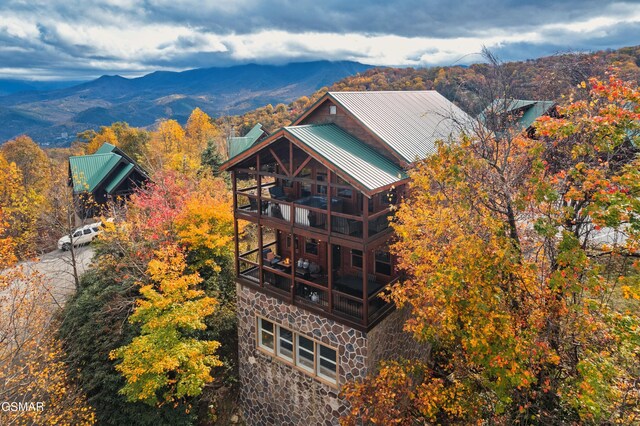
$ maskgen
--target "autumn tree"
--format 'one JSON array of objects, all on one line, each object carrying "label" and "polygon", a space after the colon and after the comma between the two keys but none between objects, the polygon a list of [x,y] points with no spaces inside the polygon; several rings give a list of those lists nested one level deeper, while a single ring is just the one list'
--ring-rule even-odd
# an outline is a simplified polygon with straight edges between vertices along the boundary
[{"label": "autumn tree", "polygon": [[[63,330],[72,368],[79,369],[77,378],[91,395],[90,401],[101,424],[128,424],[143,416],[145,423],[169,422],[177,424],[194,423],[195,406],[207,408],[217,397],[217,392],[234,386],[237,330],[236,323],[232,252],[233,230],[232,197],[224,181],[203,173],[186,176],[176,171],[167,170],[154,173],[152,182],[132,196],[120,221],[108,225],[95,246],[95,265],[83,278],[79,292],[69,303],[64,315]],[[108,353],[128,346],[130,355],[145,348],[138,344],[131,346],[134,339],[142,337],[140,323],[127,321],[138,300],[146,300],[140,291],[145,285],[151,285],[167,300],[158,283],[150,279],[148,269],[157,259],[154,253],[172,246],[174,254],[184,261],[185,269],[179,276],[191,280],[200,276],[196,289],[204,291],[205,296],[216,300],[216,314],[205,317],[206,329],[190,331],[185,337],[203,342],[216,341],[221,343],[215,354],[226,365],[209,369],[208,374],[215,379],[206,386],[204,394],[196,397],[185,396],[172,403],[153,407],[141,402],[131,402],[117,392],[126,386],[125,376],[115,369],[116,360],[108,361]],[[183,353],[168,345],[161,349],[168,361],[173,354],[172,365],[180,365]],[[148,311],[145,318],[151,321],[152,314],[164,317],[167,311]],[[163,401],[163,394],[159,391],[158,399]],[[112,331],[105,337],[104,328]],[[182,302],[173,304],[177,310]],[[137,357],[146,358],[141,351]]]},{"label": "autumn tree", "polygon": [[210,140],[218,141],[218,152],[223,152],[224,148],[224,142],[216,125],[212,123],[211,118],[199,108],[195,108],[190,115],[185,127],[186,135],[188,139],[187,152],[190,155],[199,158]]},{"label": "autumn tree", "polygon": [[0,210],[0,305],[0,400],[4,403],[43,403],[42,410],[13,412],[5,409],[0,411],[0,424],[7,425],[53,424],[71,424],[86,425],[95,423],[93,412],[81,390],[70,380],[65,363],[65,354],[54,334],[56,323],[52,319],[49,283],[45,277],[35,272],[30,272],[17,263],[15,242],[4,232],[9,225]]},{"label": "autumn tree", "polygon": [[88,142],[86,148],[86,154],[94,154],[105,142],[119,147],[124,152],[135,160],[139,161],[144,158],[147,152],[147,147],[149,136],[147,131],[129,126],[126,122],[116,122],[108,126],[102,126],[98,132],[92,131],[87,131],[78,135],[79,138],[91,138]]},{"label": "autumn tree", "polygon": [[49,159],[43,150],[28,136],[22,135],[3,144],[0,150],[0,152],[9,163],[15,163],[21,172],[24,187],[42,191],[46,189],[49,165]]},{"label": "autumn tree", "polygon": [[639,421],[640,325],[640,266],[637,257],[640,234],[640,161],[637,152],[640,123],[640,96],[636,87],[613,76],[607,81],[592,79],[578,88],[577,100],[560,109],[561,118],[544,118],[536,125],[541,141],[522,136],[504,139],[481,135],[450,144],[440,144],[437,154],[415,165],[409,197],[400,204],[394,226],[399,241],[393,247],[408,278],[392,289],[390,297],[398,306],[411,308],[412,315],[404,327],[418,340],[432,345],[431,363],[383,364],[378,374],[360,383],[347,384],[344,392],[353,407],[343,424],[413,424],[420,423],[463,424],[488,422],[498,424],[632,424]]},{"label": "autumn tree", "polygon": [[222,153],[225,143],[220,131],[212,122],[209,116],[197,107],[190,116],[184,129],[176,120],[164,120],[158,123],[157,128],[151,133],[147,155],[145,161],[148,168],[153,171],[172,170],[188,175],[193,175],[200,169],[204,151]]},{"label": "autumn tree", "polygon": [[176,152],[184,151],[185,136],[186,136],[185,132],[181,125],[175,120],[164,120],[159,123],[155,134],[155,138],[157,141],[155,148],[166,154]]},{"label": "autumn tree", "polygon": [[220,344],[215,341],[204,341],[193,337],[192,333],[206,328],[204,318],[214,313],[217,302],[196,287],[202,281],[198,274],[185,274],[186,264],[184,257],[177,246],[168,245],[158,250],[148,267],[149,283],[144,283],[140,290],[142,296],[129,320],[141,324],[141,333],[128,345],[113,351],[110,356],[123,361],[115,366],[125,377],[127,382],[121,391],[131,401],[141,400],[153,405],[200,394],[205,384],[213,380],[209,370],[221,364],[215,353]]},{"label": "autumn tree", "polygon": [[86,154],[94,154],[103,144],[108,143],[117,146],[118,142],[117,136],[112,128],[107,126],[103,126],[93,137],[88,143],[86,149]]},{"label": "autumn tree", "polygon": [[37,250],[37,224],[39,213],[39,207],[44,204],[44,198],[33,189],[25,187],[22,171],[14,162],[9,163],[0,152],[0,212],[8,226],[2,228],[2,237],[11,237],[17,256],[24,259],[34,255]]}]

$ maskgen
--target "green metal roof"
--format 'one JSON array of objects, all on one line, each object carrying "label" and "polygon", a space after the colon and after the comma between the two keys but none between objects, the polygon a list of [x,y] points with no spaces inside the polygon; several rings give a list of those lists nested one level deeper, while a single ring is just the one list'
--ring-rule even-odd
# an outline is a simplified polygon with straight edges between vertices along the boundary
[{"label": "green metal roof", "polygon": [[399,181],[407,177],[406,173],[398,166],[371,147],[343,130],[334,124],[321,124],[317,125],[286,126],[284,130],[299,140],[313,151],[369,190],[373,190]]},{"label": "green metal roof", "polygon": [[108,194],[112,194],[115,189],[119,186],[135,167],[134,164],[130,163],[124,167],[112,178],[110,183],[106,187],[105,189]]},{"label": "green metal roof", "polygon": [[90,192],[94,191],[99,184],[109,175],[117,164],[121,161],[122,156],[112,153],[106,154],[97,154],[81,156],[74,156],[69,158],[72,182],[74,192],[81,192],[86,191]]},{"label": "green metal roof", "polygon": [[474,122],[465,112],[436,91],[428,90],[426,91],[390,91],[328,92],[327,96],[350,112],[358,121],[381,139],[397,155],[408,163],[428,157],[436,152],[436,141],[454,139],[458,138],[463,131],[471,131]]},{"label": "green metal roof", "polygon": [[250,147],[262,136],[264,132],[260,123],[257,123],[244,137],[231,137],[228,139],[229,145],[229,158],[232,158],[243,152]]},{"label": "green metal roof", "polygon": [[116,148],[117,147],[113,145],[105,142],[95,153],[96,154],[105,154],[113,152]]},{"label": "green metal roof", "polygon": [[522,116],[518,121],[519,125],[524,129],[529,128],[534,122],[538,118],[546,113],[555,103],[552,101],[538,101],[526,110]]},{"label": "green metal roof", "polygon": [[484,111],[480,114],[479,118],[484,122],[487,114],[500,114],[521,113],[522,115],[513,124],[523,130],[527,129],[533,124],[536,119],[549,111],[555,104],[555,102],[547,100],[540,101],[532,100],[508,99],[497,99],[486,107]]}]

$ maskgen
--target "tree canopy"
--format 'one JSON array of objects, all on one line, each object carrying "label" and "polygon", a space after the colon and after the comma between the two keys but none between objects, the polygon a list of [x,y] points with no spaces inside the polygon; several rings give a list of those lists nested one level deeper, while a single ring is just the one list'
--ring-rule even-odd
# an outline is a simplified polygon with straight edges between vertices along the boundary
[{"label": "tree canopy", "polygon": [[538,140],[521,135],[511,138],[492,134],[472,135],[458,142],[440,144],[438,152],[413,168],[410,194],[399,206],[394,226],[399,241],[393,247],[408,278],[391,290],[391,299],[401,307],[406,305],[413,313],[405,326],[417,339],[432,346],[431,362],[384,363],[379,373],[362,383],[349,384],[344,391],[354,408],[343,424],[414,424],[418,422],[464,424],[490,421],[499,424],[615,423],[628,424],[639,421],[640,392],[637,381],[640,371],[640,265],[637,254],[640,235],[640,160],[638,156],[640,121],[640,99],[637,87],[612,76],[607,80],[592,79],[582,84],[566,106],[559,108],[560,118],[545,117],[536,124]]}]

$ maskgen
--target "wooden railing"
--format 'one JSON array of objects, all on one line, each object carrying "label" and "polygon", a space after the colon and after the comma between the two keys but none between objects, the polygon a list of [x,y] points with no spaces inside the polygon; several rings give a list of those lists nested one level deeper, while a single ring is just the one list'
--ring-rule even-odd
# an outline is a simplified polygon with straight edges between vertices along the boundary
[{"label": "wooden railing", "polygon": [[[396,283],[399,278],[395,278],[381,287],[370,295],[366,299],[334,289],[330,293],[326,282],[320,283],[297,276],[292,280],[292,274],[283,270],[265,265],[262,266],[262,284],[257,278],[259,274],[259,264],[241,256],[240,262],[250,266],[240,270],[240,277],[247,279],[256,285],[269,290],[275,295],[292,303],[297,304],[316,311],[321,311],[366,327],[382,315],[390,308],[391,304],[380,298],[380,294],[392,284]],[[368,303],[368,318],[364,318],[364,303]]]},{"label": "wooden railing", "polygon": [[[259,197],[255,194],[240,192],[236,192],[238,211],[250,216],[267,218],[294,226],[303,227],[316,230],[327,231],[331,230],[332,233],[351,238],[362,239],[364,230],[362,216],[327,210],[294,202],[264,197]],[[373,237],[389,228],[388,216],[392,213],[389,208],[369,215],[368,237]],[[331,217],[330,229],[328,217]]]}]

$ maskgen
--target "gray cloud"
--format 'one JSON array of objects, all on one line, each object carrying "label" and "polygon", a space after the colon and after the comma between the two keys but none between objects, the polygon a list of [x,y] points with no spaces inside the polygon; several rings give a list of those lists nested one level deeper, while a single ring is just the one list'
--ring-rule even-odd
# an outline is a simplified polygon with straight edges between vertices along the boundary
[{"label": "gray cloud", "polygon": [[[476,61],[477,57],[465,55],[479,50],[480,45],[492,46],[504,60],[524,59],[569,50],[591,50],[636,44],[640,37],[640,22],[629,22],[628,16],[634,16],[640,21],[640,5],[638,1],[568,0],[541,0],[534,2],[515,0],[406,0],[402,1],[376,0],[269,0],[204,1],[198,0],[100,0],[89,2],[78,0],[9,0],[0,4],[0,75],[13,72],[43,76],[71,78],[92,77],[105,73],[138,74],[158,69],[180,69],[252,62],[277,63],[293,60],[331,59],[350,59],[373,64],[396,65],[432,65]],[[352,43],[335,36],[348,34],[360,38]],[[572,23],[587,23],[585,27],[571,28]],[[396,36],[395,41],[385,40],[389,36]],[[320,34],[313,38],[306,33]]]},{"label": "gray cloud", "polygon": [[[321,32],[353,32],[373,34],[394,34],[411,37],[453,37],[477,35],[494,28],[500,28],[506,31],[534,29],[542,24],[561,23],[574,20],[613,14],[622,14],[630,8],[637,7],[637,1],[571,0],[567,1],[543,0],[528,2],[517,0],[419,0],[392,1],[386,0],[327,0],[320,2],[316,0],[287,0],[216,2],[157,0],[148,0],[144,18],[154,22],[176,22],[210,29],[217,33],[248,33],[266,29],[278,29],[294,32],[314,31]],[[219,3],[233,3],[228,7],[221,7]]]}]

